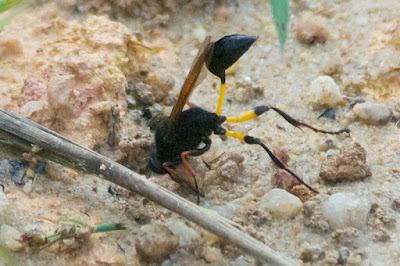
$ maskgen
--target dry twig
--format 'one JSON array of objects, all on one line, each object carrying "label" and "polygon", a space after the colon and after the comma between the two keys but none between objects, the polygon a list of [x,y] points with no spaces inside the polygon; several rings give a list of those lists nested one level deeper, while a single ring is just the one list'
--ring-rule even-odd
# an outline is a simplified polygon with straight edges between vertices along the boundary
[{"label": "dry twig", "polygon": [[248,254],[252,255],[259,261],[272,265],[291,265],[292,263],[282,258],[274,251],[267,246],[234,227],[229,223],[210,214],[204,211],[198,206],[164,188],[159,186],[148,180],[144,177],[117,163],[91,150],[85,148],[42,126],[38,124],[14,114],[4,109],[0,109],[0,142],[7,143],[27,151],[33,151],[40,158],[52,161],[99,176],[129,190],[137,193],[165,208],[179,214],[231,244],[238,247]]}]

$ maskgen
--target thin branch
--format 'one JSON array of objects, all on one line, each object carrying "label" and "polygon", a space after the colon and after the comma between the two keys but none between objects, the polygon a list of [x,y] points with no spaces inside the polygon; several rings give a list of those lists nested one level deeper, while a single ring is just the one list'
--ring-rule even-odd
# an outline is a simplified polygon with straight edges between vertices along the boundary
[{"label": "thin branch", "polygon": [[198,206],[162,187],[155,184],[144,177],[117,163],[91,150],[85,148],[42,126],[12,113],[4,109],[0,109],[0,142],[10,144],[18,147],[24,150],[31,149],[33,145],[37,145],[41,149],[36,149],[35,156],[42,157],[73,168],[82,170],[89,173],[98,175],[103,178],[129,190],[139,194],[161,206],[181,215],[191,221],[221,238],[225,241],[241,249],[246,253],[251,255],[260,261],[272,265],[293,265],[293,262],[289,262],[267,246],[251,237],[233,226],[227,222],[212,215],[204,211]]}]

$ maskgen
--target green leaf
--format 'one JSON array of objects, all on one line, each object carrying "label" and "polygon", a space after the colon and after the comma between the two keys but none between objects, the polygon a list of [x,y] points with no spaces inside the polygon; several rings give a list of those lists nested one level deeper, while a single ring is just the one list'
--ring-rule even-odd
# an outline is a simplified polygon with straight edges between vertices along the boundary
[{"label": "green leaf", "polygon": [[285,44],[287,35],[287,31],[289,18],[289,0],[270,0],[271,5],[273,13],[273,16],[281,48],[281,51],[285,50],[284,49]]},{"label": "green leaf", "polygon": [[13,7],[23,2],[25,0],[0,0],[0,13],[1,13],[8,10]]},{"label": "green leaf", "polygon": [[4,14],[4,16],[1,16],[0,21],[0,31],[2,30],[4,26],[8,24],[13,18],[25,10],[29,5],[28,3],[23,3],[26,1],[24,0],[0,0],[0,13],[7,11],[11,9],[9,13],[8,14]]}]

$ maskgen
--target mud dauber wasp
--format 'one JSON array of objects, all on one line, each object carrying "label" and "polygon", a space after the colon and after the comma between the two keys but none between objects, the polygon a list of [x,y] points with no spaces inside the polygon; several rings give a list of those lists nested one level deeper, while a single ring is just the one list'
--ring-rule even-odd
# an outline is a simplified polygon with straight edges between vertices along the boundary
[{"label": "mud dauber wasp", "polygon": [[[168,173],[174,181],[178,181],[175,167],[182,163],[193,178],[197,195],[197,204],[200,200],[200,194],[194,172],[189,165],[187,160],[187,156],[199,156],[209,150],[211,143],[209,136],[213,133],[217,135],[222,135],[238,139],[248,144],[257,144],[264,149],[279,168],[286,171],[315,193],[319,193],[306,183],[292,171],[286,167],[282,161],[272,153],[270,149],[257,138],[247,135],[227,130],[221,126],[224,122],[233,123],[238,123],[253,119],[265,112],[272,109],[280,115],[288,122],[296,127],[304,126],[316,132],[331,134],[349,133],[348,128],[337,131],[327,131],[318,129],[297,120],[275,107],[269,106],[258,106],[236,117],[228,117],[221,115],[222,106],[225,92],[225,70],[235,63],[249,48],[256,41],[257,37],[236,34],[226,36],[215,42],[211,42],[209,36],[203,42],[182,87],[177,101],[169,117],[161,122],[156,130],[154,143],[152,148],[149,166],[152,171],[159,174]],[[210,72],[219,77],[221,81],[220,94],[216,113],[207,111],[187,101],[196,85],[200,73],[204,63]],[[188,110],[182,111],[186,103],[190,107]],[[200,143],[204,143],[203,147],[199,148]]]}]

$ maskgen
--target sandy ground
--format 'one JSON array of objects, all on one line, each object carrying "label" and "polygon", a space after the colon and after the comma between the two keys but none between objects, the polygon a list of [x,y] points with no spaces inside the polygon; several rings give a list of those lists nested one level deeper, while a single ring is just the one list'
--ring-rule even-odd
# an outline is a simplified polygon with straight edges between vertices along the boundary
[{"label": "sandy ground", "polygon": [[[236,65],[227,79],[226,101],[223,107],[223,114],[235,115],[258,105],[275,105],[296,117],[319,128],[334,130],[349,128],[352,136],[328,136],[294,128],[271,111],[252,121],[226,126],[235,131],[245,133],[261,138],[269,147],[286,149],[291,159],[289,165],[310,184],[319,190],[322,195],[310,200],[318,207],[328,196],[340,192],[351,192],[368,199],[373,207],[380,210],[379,215],[371,211],[366,226],[360,229],[346,228],[338,230],[320,228],[316,219],[318,211],[304,212],[292,218],[280,220],[259,209],[260,198],[272,188],[271,177],[277,171],[268,156],[261,148],[243,144],[234,139],[223,139],[213,136],[213,148],[200,159],[192,160],[193,167],[198,171],[202,190],[205,195],[200,204],[206,207],[221,206],[234,202],[238,207],[229,218],[243,226],[244,230],[283,255],[301,264],[324,265],[346,264],[351,265],[395,265],[400,259],[400,233],[398,224],[400,195],[399,169],[400,165],[400,130],[397,126],[400,110],[398,62],[400,39],[398,15],[400,3],[394,0],[377,1],[299,1],[291,2],[291,17],[287,42],[284,54],[280,53],[269,4],[264,1],[240,1],[222,6],[230,18],[215,17],[223,11],[211,4],[196,12],[186,6],[171,17],[166,24],[150,24],[152,20],[141,17],[133,19],[125,17],[118,19],[132,32],[141,32],[142,37],[150,43],[161,35],[172,42],[179,62],[172,56],[164,60],[161,68],[166,68],[175,80],[170,99],[178,92],[197,50],[198,45],[207,34],[216,39],[227,34],[239,33],[258,36],[258,40]],[[84,175],[59,180],[42,175],[36,179],[33,191],[27,194],[7,180],[5,191],[14,215],[11,224],[21,231],[36,229],[50,235],[57,226],[55,221],[60,217],[75,218],[94,225],[121,222],[127,224],[128,230],[123,233],[115,232],[92,236],[88,244],[64,250],[23,251],[17,254],[20,265],[49,265],[142,264],[134,244],[144,224],[167,224],[182,219],[176,215],[157,206],[138,195],[130,193],[96,177]],[[239,263],[257,264],[252,258],[230,246],[220,242],[193,224],[186,224],[197,231],[199,237],[180,247],[163,263],[182,265],[186,264],[243,265]],[[352,141],[358,142],[366,150],[371,176],[363,180],[326,183],[319,176],[320,168],[327,151],[322,147],[329,141],[340,147],[347,145]],[[317,119],[325,108],[313,108],[307,96],[311,82],[317,77],[326,74],[331,75],[348,101],[335,105],[336,120]],[[320,15],[326,20],[327,40],[325,44],[304,45],[296,39],[294,28],[301,12],[307,10]],[[367,125],[357,120],[352,113],[351,105],[356,99],[385,103],[392,112],[391,120],[383,125]],[[192,95],[191,100],[207,110],[216,110],[219,80],[209,74]],[[197,199],[191,190],[174,182],[167,176],[150,175],[151,180],[193,201]],[[135,120],[136,131],[141,132],[143,140],[150,140],[153,132],[148,130],[146,120],[141,117],[142,106],[138,105],[128,111],[127,119]],[[231,158],[242,157],[229,173],[216,173],[215,168],[221,166],[221,155]],[[149,107],[154,112],[168,114],[172,107],[172,101],[167,99]],[[2,145],[0,159],[19,158],[19,154]],[[78,18],[83,21],[82,15],[64,8],[61,14],[67,19]],[[241,93],[237,91],[241,84],[251,84]],[[125,160],[125,164],[143,172],[143,167],[136,167]],[[250,93],[256,86],[261,93]],[[210,170],[203,161],[210,165]]]}]

